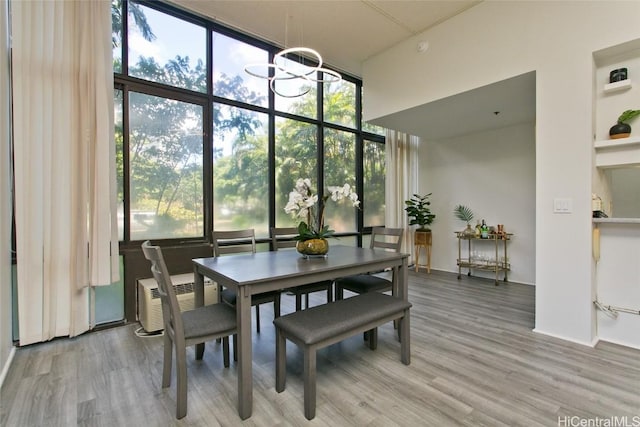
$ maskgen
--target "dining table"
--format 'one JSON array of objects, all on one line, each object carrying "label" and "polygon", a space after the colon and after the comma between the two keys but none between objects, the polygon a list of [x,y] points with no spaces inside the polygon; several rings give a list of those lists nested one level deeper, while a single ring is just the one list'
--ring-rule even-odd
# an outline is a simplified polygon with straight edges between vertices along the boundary
[{"label": "dining table", "polygon": [[[245,420],[252,415],[253,393],[251,310],[251,295],[274,290],[282,290],[306,284],[358,274],[383,271],[389,269],[393,271],[393,295],[406,301],[408,300],[408,254],[375,249],[336,245],[331,247],[327,257],[305,258],[294,250],[283,250],[193,259],[194,275],[194,302],[196,307],[204,305],[204,277],[208,277],[220,286],[233,289],[236,293],[237,332],[238,412],[241,419]],[[196,348],[196,357],[201,358],[204,351],[204,344],[198,344]]]}]

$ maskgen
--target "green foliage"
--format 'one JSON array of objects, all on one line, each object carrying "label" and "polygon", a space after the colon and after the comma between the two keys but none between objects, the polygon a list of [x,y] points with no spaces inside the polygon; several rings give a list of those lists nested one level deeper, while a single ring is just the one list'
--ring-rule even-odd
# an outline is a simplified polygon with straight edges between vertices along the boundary
[{"label": "green foliage", "polygon": [[432,194],[432,192],[423,196],[416,194],[413,195],[411,199],[405,201],[405,209],[410,219],[409,225],[419,225],[418,230],[429,230],[428,226],[432,224],[436,216],[435,214],[432,214],[429,207],[431,203],[430,203],[429,199]]},{"label": "green foliage", "polygon": [[462,205],[458,205],[454,208],[453,212],[456,218],[466,222],[468,224],[472,221],[474,217],[474,213],[473,212],[469,207]]},{"label": "green foliage", "polygon": [[335,230],[330,229],[328,225],[324,225],[320,230],[316,231],[309,227],[306,222],[301,222],[298,226],[298,235],[293,238],[299,241],[303,241],[311,239],[324,238],[328,238],[332,236],[335,232]]},{"label": "green foliage", "polygon": [[[129,15],[133,20],[140,31],[144,39],[148,41],[153,41],[156,37],[147,21],[146,16],[140,5],[134,2],[129,2],[128,7]],[[112,27],[112,42],[114,48],[120,45],[122,37],[122,0],[113,0],[111,5]]]},{"label": "green foliage", "polygon": [[640,110],[625,110],[619,117],[617,121],[619,123],[627,123],[627,124],[636,117],[640,115]]}]

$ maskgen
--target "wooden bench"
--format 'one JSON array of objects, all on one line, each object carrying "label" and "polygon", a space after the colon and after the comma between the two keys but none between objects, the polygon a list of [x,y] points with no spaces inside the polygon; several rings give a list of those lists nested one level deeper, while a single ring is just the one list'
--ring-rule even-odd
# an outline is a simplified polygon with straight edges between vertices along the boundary
[{"label": "wooden bench", "polygon": [[316,350],[336,343],[356,334],[369,331],[369,347],[375,350],[377,342],[377,327],[387,322],[399,320],[399,331],[401,346],[401,361],[407,366],[410,362],[409,311],[411,304],[396,297],[376,292],[370,292],[353,297],[299,311],[274,319],[276,330],[276,391],[281,392],[285,389],[286,375],[286,338],[304,349],[304,407],[305,417],[310,420],[315,417],[316,397]]}]

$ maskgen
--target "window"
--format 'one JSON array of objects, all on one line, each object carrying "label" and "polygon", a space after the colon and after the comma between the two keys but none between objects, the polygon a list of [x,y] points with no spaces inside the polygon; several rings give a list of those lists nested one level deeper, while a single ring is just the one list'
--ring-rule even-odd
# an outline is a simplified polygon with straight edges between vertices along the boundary
[{"label": "window", "polygon": [[269,227],[268,204],[269,198],[268,173],[268,118],[266,114],[216,103],[213,107],[214,114],[213,131],[213,184],[214,230],[225,230],[255,228],[256,237],[269,237]]},{"label": "window", "polygon": [[[308,80],[285,78],[274,83],[279,94],[271,94],[268,80],[247,74],[244,67],[249,64],[267,64],[280,49],[163,2],[112,0],[114,68],[115,132],[118,172],[118,224],[123,246],[139,246],[139,241],[146,239],[206,240],[212,229],[254,228],[259,242],[267,240],[269,226],[293,226],[297,223],[283,211],[297,178],[309,178],[321,193],[327,186],[349,184],[355,186],[362,201],[361,210],[357,211],[345,204],[332,204],[326,208],[326,222],[344,237],[342,243],[359,244],[366,227],[384,224],[384,141],[382,128],[359,123],[362,82],[348,75],[339,83],[316,83],[314,79],[331,77],[319,73]],[[301,57],[279,58],[291,69],[301,68]],[[264,75],[275,71],[264,66]]]},{"label": "window", "polygon": [[275,152],[275,178],[276,183],[275,212],[276,216],[275,223],[277,227],[290,227],[298,224],[283,211],[289,199],[289,194],[293,189],[298,178],[309,178],[316,187],[318,183],[318,175],[317,160],[318,156],[317,147],[318,142],[317,126],[294,120],[279,118],[276,121]]},{"label": "window", "polygon": [[362,125],[363,130],[370,133],[376,134],[381,136],[385,136],[385,128],[371,124],[367,122],[363,122]]},{"label": "window", "polygon": [[[355,134],[347,132],[331,129],[326,129],[324,135],[324,155],[325,163],[324,167],[325,175],[325,187],[332,186],[341,186],[345,184],[356,187],[356,162],[355,157],[356,151]],[[351,204],[347,203],[335,203],[328,201],[328,205],[325,211],[325,223],[330,225],[337,232],[357,232],[356,215],[355,210]]]},{"label": "window", "polygon": [[[268,51],[258,48],[218,33],[213,32],[213,93],[217,96],[265,107],[268,105],[268,80],[254,77],[245,73],[244,68],[247,64],[256,63],[268,63]],[[264,76],[268,76],[268,69],[260,70]]]},{"label": "window", "polygon": [[122,19],[122,5],[121,0],[115,0],[112,4],[112,41],[113,63],[113,69],[114,73],[122,73],[122,28],[123,24]]},{"label": "window", "polygon": [[124,240],[124,190],[124,146],[123,123],[123,90],[116,89],[114,92],[114,127],[116,150],[116,159],[117,201],[117,215],[118,235],[120,241]]},{"label": "window", "polygon": [[202,236],[203,212],[203,110],[202,106],[146,94],[131,92],[129,96],[129,144],[130,214],[129,219],[131,240],[139,240],[157,238],[174,238]]},{"label": "window", "polygon": [[356,114],[355,107],[356,103],[355,96],[355,83],[343,80],[339,83],[333,83],[324,85],[323,105],[324,107],[324,120],[328,122],[353,128],[356,128]]},{"label": "window", "polygon": [[385,224],[385,179],[386,175],[385,148],[383,143],[365,140],[363,146],[363,182],[364,192],[362,205],[365,227],[381,226]]},{"label": "window", "polygon": [[200,92],[206,92],[206,32],[204,28],[187,22],[151,8],[130,2],[128,36],[128,47],[129,75],[164,84]]}]

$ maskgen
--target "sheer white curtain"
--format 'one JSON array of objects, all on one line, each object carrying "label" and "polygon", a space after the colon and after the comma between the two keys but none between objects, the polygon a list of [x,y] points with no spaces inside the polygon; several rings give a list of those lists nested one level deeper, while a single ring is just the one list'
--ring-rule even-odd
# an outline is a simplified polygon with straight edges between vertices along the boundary
[{"label": "sheer white curtain", "polygon": [[404,208],[404,201],[410,199],[412,195],[418,192],[418,150],[419,138],[402,132],[387,129],[385,146],[387,163],[386,167],[387,171],[385,185],[385,200],[386,204],[385,217],[385,226],[406,229],[401,252],[412,253],[413,241],[413,234],[409,228],[409,221]]},{"label": "sheer white curtain", "polygon": [[91,286],[106,285],[118,279],[118,245],[116,220],[115,147],[113,140],[113,88],[110,1],[11,1],[13,85],[17,265],[20,345],[24,345],[66,335],[74,336],[91,328]]}]

